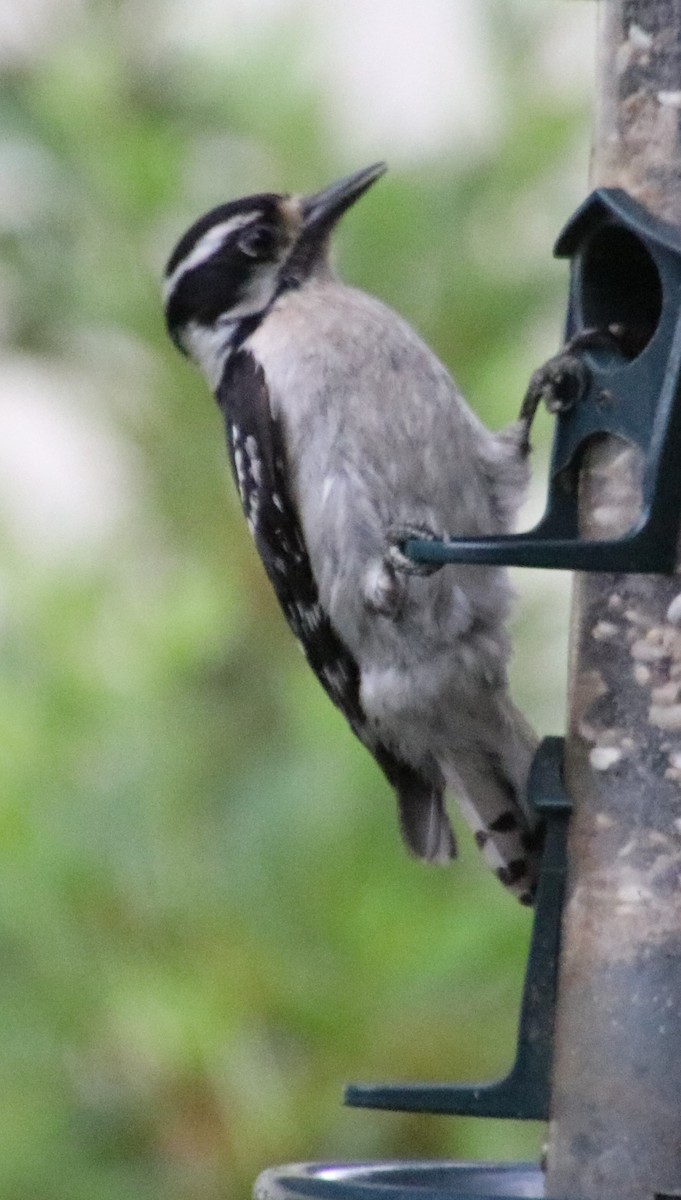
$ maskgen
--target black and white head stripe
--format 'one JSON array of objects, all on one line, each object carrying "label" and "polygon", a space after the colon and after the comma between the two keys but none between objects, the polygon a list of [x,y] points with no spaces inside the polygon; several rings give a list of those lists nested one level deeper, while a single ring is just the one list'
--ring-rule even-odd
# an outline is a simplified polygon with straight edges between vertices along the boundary
[{"label": "black and white head stripe", "polygon": [[203,215],[187,230],[175,247],[168,261],[165,272],[166,278],[173,273],[179,264],[184,260],[207,233],[217,226],[228,222],[237,217],[245,217],[245,222],[261,218],[275,221],[279,209],[280,197],[273,193],[261,193],[219,205]]},{"label": "black and white head stripe", "polygon": [[173,262],[181,245],[177,249],[167,267],[162,287],[162,298],[165,305],[183,276],[193,269],[208,261],[231,235],[257,219],[261,213],[261,209],[252,209],[244,213],[239,213],[210,225],[208,229],[197,237],[193,244],[173,267]]}]

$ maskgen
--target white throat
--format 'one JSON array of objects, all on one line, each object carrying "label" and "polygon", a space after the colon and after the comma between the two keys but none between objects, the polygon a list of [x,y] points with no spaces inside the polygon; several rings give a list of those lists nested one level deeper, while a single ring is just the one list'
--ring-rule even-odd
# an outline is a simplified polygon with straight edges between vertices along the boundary
[{"label": "white throat", "polygon": [[184,346],[192,360],[198,365],[213,391],[217,389],[222,377],[226,363],[232,348],[232,338],[239,321],[222,321],[212,326],[206,326],[190,321],[183,333]]}]

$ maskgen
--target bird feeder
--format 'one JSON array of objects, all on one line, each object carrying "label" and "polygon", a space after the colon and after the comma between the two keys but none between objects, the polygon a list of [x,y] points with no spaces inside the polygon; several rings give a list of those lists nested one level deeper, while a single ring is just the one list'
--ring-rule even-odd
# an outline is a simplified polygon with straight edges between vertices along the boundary
[{"label": "bird feeder", "polygon": [[546,1164],[421,1162],[301,1164],[265,1171],[255,1185],[255,1200],[433,1200],[437,1197],[559,1197],[563,1200],[652,1200],[681,1195],[681,627],[681,582],[676,575],[681,512],[681,0],[601,0],[600,89],[592,192],[559,235],[554,252],[571,260],[565,350],[533,376],[534,396],[553,393],[557,415],[545,515],[528,533],[482,538],[408,539],[400,549],[415,562],[436,567],[450,562],[562,568],[576,571],[570,721],[567,738],[544,739],[530,773],[528,796],[544,825],[544,842],[514,1068],[504,1081],[475,1085],[351,1085],[345,1102],[367,1108],[550,1120]]}]

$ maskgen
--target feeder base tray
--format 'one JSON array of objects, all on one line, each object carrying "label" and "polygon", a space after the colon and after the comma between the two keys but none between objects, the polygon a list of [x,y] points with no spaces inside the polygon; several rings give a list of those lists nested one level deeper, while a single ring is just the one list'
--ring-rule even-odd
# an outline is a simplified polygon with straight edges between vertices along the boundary
[{"label": "feeder base tray", "polygon": [[544,1176],[538,1165],[530,1163],[475,1163],[396,1161],[352,1164],[318,1163],[296,1164],[266,1170],[257,1178],[254,1189],[254,1200],[468,1200],[517,1200],[542,1200],[544,1193]]}]

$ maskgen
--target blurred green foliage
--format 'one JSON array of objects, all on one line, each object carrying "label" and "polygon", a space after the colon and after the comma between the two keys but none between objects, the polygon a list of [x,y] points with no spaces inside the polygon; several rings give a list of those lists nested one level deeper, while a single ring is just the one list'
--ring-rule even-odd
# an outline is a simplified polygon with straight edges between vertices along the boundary
[{"label": "blurred green foliage", "polygon": [[[0,303],[5,401],[20,403],[34,473],[17,458],[18,500],[2,519],[0,740],[4,765],[0,815],[0,1194],[18,1200],[204,1200],[247,1195],[256,1172],[277,1161],[325,1157],[533,1157],[539,1150],[541,1127],[344,1111],[339,1094],[345,1079],[467,1079],[502,1073],[512,1051],[529,920],[486,872],[464,833],[463,860],[449,872],[427,871],[404,857],[389,788],[307,672],[264,581],[232,494],[218,415],[201,379],[166,345],[158,297],[158,275],[175,238],[203,208],[249,190],[317,187],[355,166],[329,136],[329,95],[301,69],[306,34],[300,20],[276,23],[221,65],[215,54],[164,52],[155,32],[162,6],[91,2],[70,9],[47,52],[5,64],[0,90]],[[344,274],[401,309],[451,365],[485,419],[497,426],[512,418],[530,371],[558,341],[564,271],[549,260],[550,237],[577,199],[584,115],[576,102],[546,93],[532,68],[537,16],[498,3],[489,17],[505,117],[494,150],[456,162],[447,154],[393,172],[352,212],[338,241]],[[552,649],[554,598],[540,584],[525,591],[517,622],[516,691],[544,732],[561,728],[562,642]],[[55,452],[53,419],[76,437],[70,458],[84,474],[70,509],[40,456]]]}]

